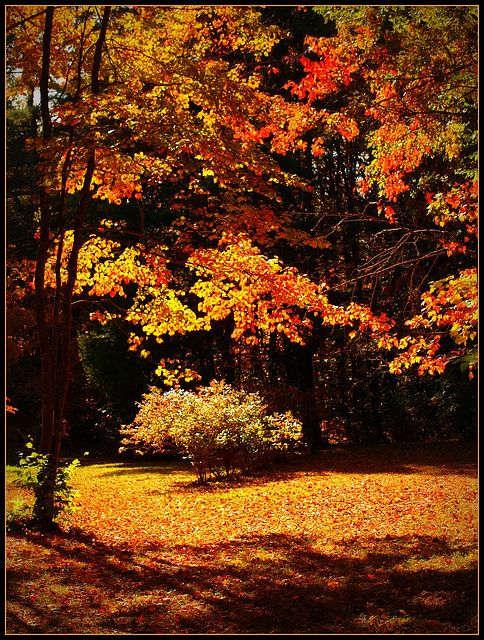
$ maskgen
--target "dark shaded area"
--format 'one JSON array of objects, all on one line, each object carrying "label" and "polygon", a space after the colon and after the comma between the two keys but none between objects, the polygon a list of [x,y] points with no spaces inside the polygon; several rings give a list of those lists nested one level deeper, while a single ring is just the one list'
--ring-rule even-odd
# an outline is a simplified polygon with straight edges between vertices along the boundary
[{"label": "dark shaded area", "polygon": [[[67,559],[77,561],[76,569],[57,577],[67,588],[76,586],[90,604],[85,614],[101,633],[238,633],[246,634],[287,633],[291,634],[334,633],[475,633],[477,608],[477,567],[447,570],[453,554],[467,551],[449,546],[444,540],[423,536],[387,537],[383,539],[364,538],[340,543],[330,554],[313,549],[310,539],[277,534],[249,537],[207,546],[185,545],[181,548],[168,549],[157,545],[144,549],[145,556],[137,556],[127,545],[109,546],[84,531],[71,530],[53,537],[28,534],[35,542]],[[47,612],[33,600],[18,594],[27,577],[23,571],[8,573],[8,596],[12,612],[8,616],[7,629],[9,633],[80,633],[79,614],[67,601],[61,606],[54,598]],[[415,570],[404,566],[406,562],[423,558],[439,558],[438,569]],[[112,613],[103,609],[103,593],[119,602],[127,598],[128,606]],[[253,559],[250,564],[235,561],[247,551]],[[138,593],[141,604],[134,604],[128,597]],[[25,623],[26,618],[43,622],[30,625]],[[60,562],[50,571],[62,571]]]}]

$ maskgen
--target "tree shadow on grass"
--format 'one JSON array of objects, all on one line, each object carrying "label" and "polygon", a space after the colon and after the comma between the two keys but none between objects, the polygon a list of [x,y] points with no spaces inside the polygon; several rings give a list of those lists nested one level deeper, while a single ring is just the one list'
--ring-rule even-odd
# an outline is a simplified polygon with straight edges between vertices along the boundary
[{"label": "tree shadow on grass", "polygon": [[334,448],[322,451],[318,454],[295,457],[289,462],[276,464],[266,469],[259,470],[251,476],[235,475],[226,479],[213,479],[203,484],[198,481],[193,468],[187,460],[120,462],[106,463],[102,475],[107,477],[112,476],[152,474],[169,475],[183,473],[189,478],[173,482],[170,487],[186,492],[225,491],[229,488],[251,485],[262,485],[276,481],[289,479],[297,475],[323,475],[331,473],[364,474],[406,474],[457,475],[477,478],[477,446],[475,442],[463,442],[421,443],[410,443],[395,445],[375,445]]},{"label": "tree shadow on grass", "polygon": [[[107,545],[92,535],[73,529],[55,536],[27,533],[27,539],[40,546],[49,557],[49,576],[42,579],[49,588],[38,589],[38,598],[33,599],[25,589],[26,572],[8,572],[8,633],[135,633],[342,634],[401,633],[475,633],[477,609],[477,566],[471,558],[459,563],[456,559],[465,557],[469,549],[456,549],[443,540],[424,536],[387,537],[383,539],[363,538],[342,542],[322,551],[312,546],[309,538],[276,534],[251,536],[204,546],[189,544],[171,548],[156,544],[137,551],[128,545]],[[40,580],[39,576],[30,575],[30,583]],[[45,567],[39,565],[38,572],[41,577]]]},{"label": "tree shadow on grass", "polygon": [[352,446],[332,448],[324,450],[313,456],[306,457],[300,468],[312,471],[371,474],[376,473],[412,474],[419,473],[430,473],[438,475],[456,474],[472,477],[477,477],[477,443],[466,441],[454,442],[408,443]]},{"label": "tree shadow on grass", "polygon": [[103,471],[102,475],[107,477],[111,476],[130,475],[139,475],[145,473],[165,475],[169,475],[175,473],[186,472],[188,475],[192,470],[190,463],[184,460],[178,460],[166,462],[146,462],[142,461],[138,462],[112,462],[103,464],[107,468]]},{"label": "tree shadow on grass", "polygon": [[177,482],[179,489],[198,490],[224,490],[229,486],[266,483],[300,474],[316,475],[328,473],[369,474],[385,473],[392,474],[408,474],[457,475],[477,477],[477,443],[463,441],[458,442],[424,443],[408,443],[385,445],[349,446],[324,450],[315,455],[306,455],[294,458],[289,462],[276,464],[270,468],[260,470],[252,476],[245,477],[238,475],[226,480],[214,480],[205,484],[198,483],[193,468],[187,460],[123,462],[111,462],[103,472],[103,476],[136,475],[146,473],[165,475],[182,472],[193,476],[193,482]]},{"label": "tree shadow on grass", "polygon": [[262,485],[276,481],[285,480],[302,475],[315,476],[335,473],[368,475],[381,474],[417,475],[421,474],[440,475],[459,475],[473,478],[477,478],[477,445],[473,442],[445,442],[441,443],[414,443],[402,445],[374,445],[334,448],[322,451],[318,454],[296,457],[285,463],[280,463],[247,477],[239,475],[224,480],[215,480],[202,484],[196,481],[195,474],[192,482],[179,481],[171,485],[182,491],[198,492],[209,491],[224,491],[228,488],[250,485]]}]

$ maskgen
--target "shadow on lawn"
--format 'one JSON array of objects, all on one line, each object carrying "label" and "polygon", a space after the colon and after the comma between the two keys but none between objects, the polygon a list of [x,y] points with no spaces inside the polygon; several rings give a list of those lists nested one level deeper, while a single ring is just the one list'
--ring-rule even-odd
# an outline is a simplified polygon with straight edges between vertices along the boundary
[{"label": "shadow on lawn", "polygon": [[466,475],[472,477],[477,477],[477,442],[457,441],[455,442],[416,443],[408,443],[352,446],[332,448],[322,451],[316,455],[306,457],[300,466],[302,470],[313,471],[349,473],[362,473],[369,474],[376,473],[405,474],[426,473]]},{"label": "shadow on lawn", "polygon": [[[145,473],[153,474],[168,475],[174,473],[185,472],[188,474],[193,470],[189,462],[185,460],[170,461],[168,462],[155,462],[151,461],[147,462],[143,461],[137,462],[117,462],[101,463],[107,468],[103,471],[102,475],[107,477],[111,476],[132,475],[137,475]],[[99,464],[94,461],[93,464]],[[82,466],[88,466],[88,464]]]},{"label": "shadow on lawn", "polygon": [[[457,550],[442,540],[423,536],[352,540],[339,544],[327,554],[314,549],[307,538],[281,535],[254,536],[202,547],[187,545],[175,548],[150,547],[140,552],[125,546],[109,546],[78,529],[50,537],[30,533],[26,537],[58,559],[49,569],[49,579],[70,595],[64,599],[52,592],[48,601],[26,597],[22,585],[39,577],[13,572],[7,576],[9,610],[7,628],[8,633],[189,633],[282,634],[476,633],[477,599],[477,567],[472,563],[465,568],[451,567]],[[419,562],[427,563],[423,569],[417,570]]]},{"label": "shadow on lawn", "polygon": [[137,475],[145,473],[165,475],[182,472],[193,475],[193,482],[179,482],[178,487],[183,490],[226,490],[227,486],[254,484],[263,484],[301,474],[348,473],[372,474],[376,473],[403,474],[428,473],[435,475],[455,474],[477,478],[477,443],[462,441],[461,442],[423,443],[407,443],[395,445],[383,445],[351,446],[324,450],[315,455],[307,455],[296,458],[291,462],[278,464],[269,469],[248,477],[236,476],[227,480],[210,482],[204,485],[198,483],[192,466],[185,460],[124,462],[109,462],[103,472],[103,476]]}]

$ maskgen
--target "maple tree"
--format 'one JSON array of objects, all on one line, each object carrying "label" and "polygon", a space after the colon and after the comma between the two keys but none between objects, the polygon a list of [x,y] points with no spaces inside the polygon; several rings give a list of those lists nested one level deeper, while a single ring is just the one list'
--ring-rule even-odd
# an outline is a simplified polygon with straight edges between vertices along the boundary
[{"label": "maple tree", "polygon": [[[335,21],[336,33],[333,37],[306,37],[307,54],[301,58],[305,76],[298,82],[291,80],[285,86],[300,99],[296,109],[306,108],[308,126],[304,130],[281,132],[274,126],[272,144],[278,149],[307,144],[302,134],[310,132],[313,138],[312,151],[314,156],[324,155],[325,141],[334,129],[350,143],[363,133],[366,157],[360,156],[354,166],[351,188],[359,197],[359,201],[349,195],[345,215],[382,221],[378,233],[387,239],[380,254],[370,253],[366,262],[359,266],[357,279],[377,279],[388,270],[418,267],[431,260],[435,263],[445,256],[468,256],[468,261],[456,260],[454,275],[438,279],[421,298],[426,321],[418,314],[406,321],[410,328],[435,328],[434,332],[398,339],[393,336],[380,336],[379,345],[404,350],[390,366],[395,372],[419,362],[419,371],[442,372],[447,362],[474,349],[477,321],[477,282],[475,265],[475,237],[477,233],[476,120],[477,65],[476,10],[471,7],[446,8],[442,13],[438,7],[392,8],[358,7],[330,8],[316,10]],[[458,347],[453,353],[437,354],[442,328],[446,329]],[[416,290],[427,284],[433,264]],[[334,110],[334,98],[339,98],[340,110]],[[322,129],[326,135],[315,137]],[[437,288],[439,296],[431,295]]]},{"label": "maple tree", "polygon": [[[73,296],[90,283],[89,293],[102,298],[126,296],[122,286],[135,281],[139,289],[127,320],[144,323],[145,333],[159,335],[197,330],[201,322],[182,300],[184,294],[166,286],[171,277],[164,239],[145,235],[142,201],[140,207],[139,242],[124,249],[115,238],[124,223],[105,219],[97,223],[90,238],[86,232],[95,217],[93,199],[119,205],[125,197],[140,201],[165,182],[176,185],[171,210],[193,207],[183,202],[194,192],[202,204],[197,211],[201,220],[189,224],[181,214],[179,220],[188,231],[173,241],[176,224],[171,228],[171,244],[186,254],[190,249],[190,232],[203,225],[217,236],[226,225],[232,228],[235,219],[261,237],[280,227],[270,202],[279,196],[270,181],[292,182],[254,144],[260,138],[252,123],[264,106],[264,101],[256,91],[257,77],[247,74],[240,63],[229,64],[219,55],[224,48],[236,55],[240,49],[256,60],[265,55],[277,37],[275,29],[261,27],[256,11],[226,7],[217,9],[177,8],[104,9],[77,7],[10,7],[6,26],[10,36],[8,65],[14,79],[12,95],[40,87],[41,134],[30,141],[37,155],[40,226],[35,281],[36,314],[42,366],[43,410],[40,452],[50,454],[52,463],[45,478],[39,482],[37,519],[48,521],[63,429],[62,417],[68,385]],[[107,311],[92,317],[107,321],[116,315]],[[222,209],[222,220],[210,221]]]},{"label": "maple tree", "polygon": [[[54,490],[59,463],[60,448],[63,428],[62,421],[69,376],[69,368],[72,314],[72,294],[77,274],[77,256],[83,240],[82,234],[95,160],[93,149],[88,154],[81,194],[73,217],[74,241],[68,267],[68,277],[61,289],[59,280],[54,299],[51,327],[45,287],[45,266],[50,250],[52,230],[52,218],[56,208],[58,227],[62,236],[66,222],[66,209],[65,202],[66,188],[64,176],[58,208],[53,206],[49,196],[51,182],[49,174],[53,170],[52,163],[38,163],[38,196],[40,216],[39,240],[34,282],[35,294],[35,311],[39,343],[42,373],[41,378],[43,403],[42,412],[42,431],[39,449],[41,453],[49,455],[48,462],[42,469],[38,479],[35,516],[39,523],[48,525],[52,522],[54,507]],[[49,96],[51,65],[51,52],[52,38],[60,35],[57,30],[58,24],[54,24],[54,7],[48,7],[39,14],[37,6],[32,8],[13,8],[10,16],[21,35],[10,48],[13,59],[9,61],[12,69],[22,61],[16,59],[18,53],[26,58],[23,73],[28,79],[30,91],[36,80],[40,92],[41,104],[42,136],[37,149],[39,154],[49,154],[51,142],[55,141]],[[105,9],[100,31],[95,37],[90,63],[91,70],[90,77],[93,94],[99,93],[99,72],[102,50],[110,9]],[[32,53],[23,48],[22,39],[31,37],[33,33],[27,33],[33,21],[43,19],[43,28],[36,40],[41,46],[40,65],[36,59],[36,75],[32,75]],[[63,45],[63,41],[60,37],[55,44]],[[18,20],[17,10],[22,12],[22,18]],[[78,94],[81,88],[79,75]]]},{"label": "maple tree", "polygon": [[[320,327],[317,363],[340,361],[331,371],[329,365],[318,366],[329,392],[326,402],[332,403],[332,381],[337,375],[339,388],[355,389],[355,404],[365,405],[355,385],[368,385],[371,415],[362,415],[359,421],[380,424],[380,395],[389,381],[383,370],[401,373],[416,367],[419,374],[447,372],[449,362],[467,367],[471,379],[476,362],[477,294],[476,251],[477,216],[476,143],[477,40],[475,8],[448,8],[442,13],[436,8],[320,7],[315,11],[329,20],[333,31],[321,29],[320,36],[309,26],[299,58],[302,68],[294,73],[294,58],[288,56],[282,64],[286,94],[281,91],[267,135],[273,151],[296,159],[311,179],[315,196],[310,209],[320,239],[331,244],[307,268],[329,285],[329,297],[344,304],[351,300],[365,301],[373,311],[385,311],[393,330],[373,335],[374,343],[353,331],[340,333],[339,341]],[[389,359],[379,349],[389,349]]]}]

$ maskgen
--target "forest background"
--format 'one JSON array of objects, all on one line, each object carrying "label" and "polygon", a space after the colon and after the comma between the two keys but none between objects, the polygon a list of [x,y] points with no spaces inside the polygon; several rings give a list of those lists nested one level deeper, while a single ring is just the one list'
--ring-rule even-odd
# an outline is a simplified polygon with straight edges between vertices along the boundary
[{"label": "forest background", "polygon": [[477,121],[477,7],[71,7],[7,6],[7,392],[12,449],[30,432],[44,452],[58,456],[62,439],[69,449],[113,454],[119,447],[119,426],[133,422],[141,396],[151,387],[192,389],[218,379],[261,394],[272,410],[291,410],[302,422],[310,446],[475,437],[477,428]]}]

